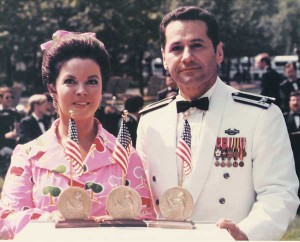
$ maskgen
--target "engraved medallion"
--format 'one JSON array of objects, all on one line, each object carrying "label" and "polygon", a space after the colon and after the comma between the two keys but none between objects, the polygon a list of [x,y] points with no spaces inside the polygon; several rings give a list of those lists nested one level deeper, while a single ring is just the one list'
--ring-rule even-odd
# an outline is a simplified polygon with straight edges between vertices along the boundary
[{"label": "engraved medallion", "polygon": [[233,163],[233,167],[238,167],[238,162],[234,161]]},{"label": "engraved medallion", "polygon": [[115,188],[108,194],[108,195],[106,203],[106,207],[109,214],[115,219],[133,219],[137,217],[140,213],[142,206],[142,201],[140,196],[139,193],[132,188],[127,186],[119,186]]},{"label": "engraved medallion", "polygon": [[243,167],[244,166],[244,162],[242,161],[240,161],[239,164],[240,167]]},{"label": "engraved medallion", "polygon": [[160,202],[159,207],[164,218],[168,220],[179,221],[185,220],[191,216],[193,210],[194,204],[193,199],[190,193],[185,189],[181,187],[172,187],[164,192],[160,200]]},{"label": "engraved medallion", "polygon": [[216,163],[214,163],[217,168],[220,164],[220,162],[216,161],[214,162]]},{"label": "engraved medallion", "polygon": [[233,164],[229,161],[227,161],[226,164],[226,166],[230,168],[232,165]]},{"label": "engraved medallion", "polygon": [[223,160],[221,163],[221,167],[225,167],[226,165],[226,164]]},{"label": "engraved medallion", "polygon": [[58,209],[62,215],[66,220],[85,219],[87,218],[90,212],[92,203],[91,199],[89,195],[84,189],[77,187],[70,187],[66,189],[60,194],[60,195],[58,199]]}]

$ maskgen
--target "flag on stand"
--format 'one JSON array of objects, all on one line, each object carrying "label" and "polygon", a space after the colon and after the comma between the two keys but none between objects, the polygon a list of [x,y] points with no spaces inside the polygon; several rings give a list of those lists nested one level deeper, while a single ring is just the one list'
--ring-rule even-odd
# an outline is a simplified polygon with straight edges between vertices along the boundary
[{"label": "flag on stand", "polygon": [[67,141],[65,147],[65,154],[66,158],[72,165],[75,171],[79,176],[83,174],[84,170],[84,168],[80,151],[78,139],[77,128],[74,119],[70,116],[68,131],[68,136]]},{"label": "flag on stand", "polygon": [[113,157],[114,161],[120,165],[123,171],[123,174],[126,175],[127,173],[128,163],[129,157],[131,150],[132,145],[131,136],[126,122],[123,117],[120,129],[118,134],[116,143],[114,148]]},{"label": "flag on stand", "polygon": [[183,130],[180,138],[177,145],[176,154],[182,159],[183,163],[183,169],[186,176],[188,176],[191,172],[192,168],[191,159],[191,129],[189,124],[187,120],[185,120]]}]

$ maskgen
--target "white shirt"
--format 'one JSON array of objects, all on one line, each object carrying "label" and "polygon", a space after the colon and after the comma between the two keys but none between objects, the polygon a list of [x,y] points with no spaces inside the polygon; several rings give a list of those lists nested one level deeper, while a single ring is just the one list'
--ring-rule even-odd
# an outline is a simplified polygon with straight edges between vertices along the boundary
[{"label": "white shirt", "polygon": [[[189,109],[186,112],[182,113],[178,113],[177,120],[177,131],[176,144],[181,136],[181,135],[183,128],[184,121],[184,117],[185,113],[188,117],[187,120],[190,126],[191,130],[191,148],[192,164],[192,168],[199,160],[199,156],[200,158],[201,154],[198,154],[199,150],[197,146],[199,143],[201,135],[202,122],[205,115],[205,111],[198,109],[194,107]],[[182,180],[183,182],[187,179],[184,173],[183,176],[182,173],[182,162],[181,158],[177,156],[178,183],[180,187],[181,185],[181,176],[182,176]],[[216,86],[216,82],[206,93],[199,98],[208,97],[209,99],[210,100]],[[179,94],[176,98],[176,101],[188,101],[181,96],[181,93],[179,90]],[[193,173],[193,168],[192,171]]]}]

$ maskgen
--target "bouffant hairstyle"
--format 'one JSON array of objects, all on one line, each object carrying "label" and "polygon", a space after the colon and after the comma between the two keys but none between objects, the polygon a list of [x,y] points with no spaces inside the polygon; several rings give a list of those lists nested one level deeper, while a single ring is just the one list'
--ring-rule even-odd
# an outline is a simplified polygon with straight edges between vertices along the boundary
[{"label": "bouffant hairstyle", "polygon": [[109,55],[103,43],[94,37],[92,36],[76,33],[70,33],[69,35],[54,39],[51,43],[50,47],[44,50],[42,66],[42,78],[43,82],[46,87],[50,84],[56,85],[56,80],[60,72],[62,65],[67,61],[73,58],[91,59],[95,61],[99,66],[101,71],[102,79],[102,86],[104,90],[109,79],[110,73],[110,64]]}]

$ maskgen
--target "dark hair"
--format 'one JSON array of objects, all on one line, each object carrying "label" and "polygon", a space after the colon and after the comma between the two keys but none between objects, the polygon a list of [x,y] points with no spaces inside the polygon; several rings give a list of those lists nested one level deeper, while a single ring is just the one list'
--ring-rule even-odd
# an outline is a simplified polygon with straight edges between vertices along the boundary
[{"label": "dark hair", "polygon": [[298,91],[294,91],[290,93],[290,97],[299,96],[300,96],[300,92]]},{"label": "dark hair", "polygon": [[167,25],[171,22],[173,21],[180,20],[200,20],[206,23],[207,27],[207,36],[209,37],[213,44],[215,51],[220,41],[219,38],[219,30],[217,22],[213,14],[206,10],[198,7],[192,6],[184,6],[176,9],[170,12],[166,15],[164,17],[160,25],[160,38],[161,46],[164,50],[166,42],[166,38],[165,34]]},{"label": "dark hair", "polygon": [[127,112],[133,113],[137,112],[143,107],[144,103],[144,101],[142,97],[140,96],[135,96],[128,98],[125,102],[125,110],[129,111]]},{"label": "dark hair", "polygon": [[271,64],[271,62],[270,57],[266,56],[262,58],[261,61],[261,62],[265,62],[266,64],[266,65],[270,66]]},{"label": "dark hair", "polygon": [[81,35],[77,33],[72,33],[70,34],[53,40],[50,47],[44,51],[43,57],[42,68],[42,79],[45,86],[48,84],[55,84],[57,78],[59,74],[61,67],[63,63],[73,58],[77,58],[90,59],[94,60],[99,66],[101,71],[102,79],[102,86],[104,90],[109,79],[110,71],[110,64],[109,55],[105,48],[104,44],[100,41],[94,37],[87,35]]},{"label": "dark hair", "polygon": [[285,69],[291,66],[293,66],[294,70],[297,70],[297,67],[295,62],[289,62],[285,64]]}]

